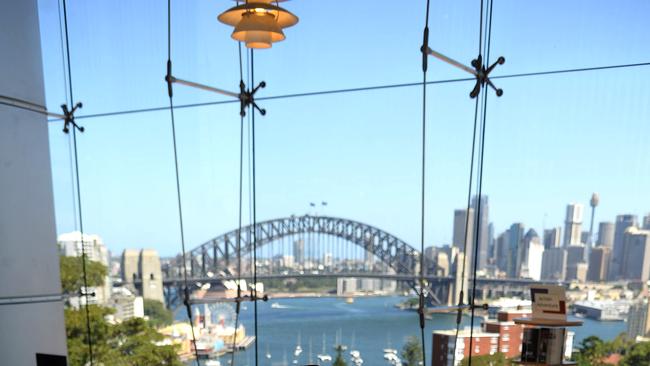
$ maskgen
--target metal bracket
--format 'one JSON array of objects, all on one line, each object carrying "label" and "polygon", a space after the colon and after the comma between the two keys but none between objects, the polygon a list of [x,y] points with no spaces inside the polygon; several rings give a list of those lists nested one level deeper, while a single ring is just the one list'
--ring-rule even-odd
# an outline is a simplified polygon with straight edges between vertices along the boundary
[{"label": "metal bracket", "polygon": [[243,81],[240,81],[240,92],[239,96],[240,102],[240,114],[243,118],[246,114],[245,111],[247,107],[252,106],[259,111],[259,112],[263,117],[266,113],[266,110],[259,107],[255,101],[254,97],[257,91],[261,88],[265,88],[267,84],[263,81],[261,82],[251,91],[246,89],[246,87]]},{"label": "metal bracket", "polygon": [[75,117],[74,114],[77,109],[81,109],[83,105],[79,101],[70,111],[66,104],[61,105],[64,117],[64,123],[63,132],[67,134],[69,131],[69,125],[72,124],[73,128],[83,133],[85,129],[83,126],[79,126],[75,121]]},{"label": "metal bracket", "polygon": [[481,88],[487,84],[493,89],[495,90],[497,96],[499,97],[503,95],[503,90],[495,86],[490,79],[489,76],[497,65],[501,65],[505,63],[505,58],[501,56],[493,64],[486,68],[483,64],[482,56],[480,55],[471,62],[472,67],[467,66],[453,59],[433,50],[425,44],[422,46],[421,50],[424,54],[428,54],[464,71],[474,75],[476,79],[476,83],[473,89],[470,93],[470,98],[475,98],[479,95]]}]

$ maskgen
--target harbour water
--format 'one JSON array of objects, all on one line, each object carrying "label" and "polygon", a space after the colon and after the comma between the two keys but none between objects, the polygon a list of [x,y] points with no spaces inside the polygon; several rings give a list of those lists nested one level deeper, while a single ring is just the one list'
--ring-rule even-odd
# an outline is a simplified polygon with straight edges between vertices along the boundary
[{"label": "harbour water", "polygon": [[[299,335],[303,352],[297,359],[299,365],[309,364],[310,358],[313,364],[318,364],[317,354],[323,353],[323,337],[325,337],[325,353],[335,357],[333,346],[337,339],[349,347],[346,353],[346,361],[350,364],[349,350],[359,350],[365,365],[388,365],[383,356],[383,348],[393,348],[400,351],[409,336],[420,337],[417,312],[398,309],[394,306],[405,299],[401,297],[367,297],[355,298],[353,304],[348,304],[341,298],[309,298],[273,299],[266,303],[262,302],[258,303],[258,356],[260,365],[277,365],[292,364]],[[584,326],[574,329],[576,333],[575,344],[589,335],[595,335],[607,340],[612,339],[625,330],[625,322],[601,322],[584,319]],[[435,314],[432,319],[426,321],[425,338],[427,349],[427,364],[430,359],[432,330],[455,328],[455,314]],[[253,303],[247,303],[241,315],[241,320],[246,328],[247,334],[254,334]],[[255,347],[251,346],[248,350],[237,352],[236,365],[254,365]],[[220,360],[222,365],[228,365],[231,355],[224,355]],[[180,320],[185,311],[177,311],[177,316]],[[469,325],[469,317],[465,317],[463,326]],[[267,359],[267,351],[271,357]]]}]

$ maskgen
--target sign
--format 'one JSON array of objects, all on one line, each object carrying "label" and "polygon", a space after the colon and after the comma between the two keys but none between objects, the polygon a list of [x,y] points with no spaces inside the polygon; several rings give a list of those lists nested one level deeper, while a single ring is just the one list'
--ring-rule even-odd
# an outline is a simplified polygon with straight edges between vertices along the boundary
[{"label": "sign", "polygon": [[563,286],[551,285],[535,285],[530,288],[532,304],[532,318],[535,319],[555,320],[566,321],[567,319],[566,309],[567,311],[565,289]]}]

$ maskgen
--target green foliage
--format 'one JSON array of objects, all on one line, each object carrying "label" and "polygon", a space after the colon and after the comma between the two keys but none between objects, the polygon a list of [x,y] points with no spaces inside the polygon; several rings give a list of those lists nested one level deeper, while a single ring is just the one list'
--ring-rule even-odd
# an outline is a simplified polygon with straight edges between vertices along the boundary
[{"label": "green foliage", "polygon": [[[176,346],[156,346],[155,342],[162,340],[163,336],[142,319],[138,318],[133,318],[116,325],[107,323],[104,317],[112,313],[112,309],[90,304],[88,308],[91,331],[91,339],[93,347],[93,354],[95,363],[107,366],[115,365],[120,366],[124,365],[151,366],[165,365],[170,366],[183,366],[177,355]],[[89,362],[88,343],[85,308],[78,309],[65,309],[65,316],[69,362],[69,366],[83,366]]]},{"label": "green foliage", "polygon": [[405,366],[415,366],[419,365],[422,360],[422,351],[421,342],[419,338],[414,336],[409,336],[407,341],[403,347],[401,355],[403,362]]},{"label": "green foliage", "polygon": [[632,345],[623,358],[620,363],[621,366],[635,366],[650,365],[650,342],[642,342]]},{"label": "green foliage", "polygon": [[336,352],[337,354],[335,359],[333,363],[333,366],[347,366],[347,364],[344,359],[342,347],[340,345],[336,347]]},{"label": "green foliage", "polygon": [[608,355],[608,344],[596,336],[591,336],[584,339],[580,342],[579,351],[574,357],[579,366],[591,366],[589,365],[599,366],[606,365],[601,361]]},{"label": "green foliage", "polygon": [[144,314],[149,317],[149,323],[154,327],[159,327],[168,325],[172,324],[173,320],[173,314],[171,310],[166,309],[164,305],[160,301],[149,299],[144,299]]},{"label": "green foliage", "polygon": [[[62,288],[64,294],[77,294],[83,286],[83,266],[82,257],[76,257],[60,256],[60,271]],[[102,263],[94,261],[86,260],[86,270],[88,286],[93,287],[102,286],[107,273],[107,268]]]},{"label": "green foliage", "polygon": [[[505,354],[499,352],[492,355],[472,356],[472,366],[507,366],[511,365],[510,360],[506,358]],[[469,358],[464,358],[461,362],[461,366],[465,366],[469,365]]]}]

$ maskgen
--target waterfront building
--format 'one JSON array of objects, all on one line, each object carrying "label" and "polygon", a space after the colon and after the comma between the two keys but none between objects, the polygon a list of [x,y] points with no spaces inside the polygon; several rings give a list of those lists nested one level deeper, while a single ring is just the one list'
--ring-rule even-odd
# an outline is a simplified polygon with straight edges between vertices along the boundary
[{"label": "waterfront building", "polygon": [[557,248],[552,248],[544,251],[542,261],[542,272],[541,279],[549,281],[564,281],[566,273],[567,255],[566,250],[560,247]]},{"label": "waterfront building", "polygon": [[156,300],[164,303],[161,264],[157,251],[153,249],[144,249],[140,250],[132,249],[124,249],[122,256],[122,279],[125,284],[129,285],[138,290],[141,295],[146,299]]},{"label": "waterfront building", "polygon": [[543,242],[545,249],[555,248],[556,247],[560,247],[562,243],[562,228],[560,226],[550,229],[545,229],[543,235]]},{"label": "waterfront building", "polygon": [[650,278],[650,230],[642,230],[635,227],[629,227],[624,234],[623,249],[623,254],[622,265],[620,273],[620,278],[628,280],[633,280],[648,281]]},{"label": "waterfront building", "polygon": [[563,244],[565,248],[571,245],[580,244],[581,241],[582,225],[584,206],[578,203],[572,203],[568,205],[567,204],[566,213],[564,235],[564,239]]},{"label": "waterfront building", "polygon": [[587,281],[592,282],[601,282],[606,280],[610,257],[611,252],[611,248],[607,246],[599,246],[592,249],[589,257],[589,261],[587,277]]},{"label": "waterfront building", "polygon": [[509,278],[516,278],[518,273],[518,269],[520,265],[518,261],[519,257],[519,248],[522,244],[523,238],[525,233],[525,229],[523,223],[513,223],[507,231],[506,238],[507,246],[507,252],[503,253],[506,257],[506,276]]},{"label": "waterfront building", "polygon": [[608,277],[609,280],[616,280],[621,278],[621,274],[624,248],[624,235],[626,230],[630,227],[637,227],[637,216],[630,214],[623,214],[616,217],[613,247],[610,263]]},{"label": "waterfront building", "polygon": [[627,335],[629,339],[634,339],[638,337],[647,337],[650,333],[650,303],[647,298],[630,305],[627,321]]},{"label": "waterfront building", "polygon": [[[99,235],[83,233],[83,240],[80,231],[73,231],[75,232],[65,233],[58,236],[57,241],[60,255],[64,256],[81,257],[85,251],[87,260],[102,263],[109,271],[110,267],[110,253],[104,244],[102,239]],[[111,296],[111,291],[112,285],[110,277],[107,271],[103,286],[95,287],[90,287],[84,290],[89,293],[94,293],[94,296],[90,296],[88,300],[90,304],[105,304]],[[70,302],[74,303],[77,301],[73,300]],[[83,303],[84,299],[78,302]]]},{"label": "waterfront building", "polygon": [[478,215],[476,224],[479,225],[478,230],[479,230],[478,235],[478,269],[482,270],[486,269],[488,262],[489,230],[489,209],[488,196],[482,195],[480,198],[480,213],[478,209],[479,201],[479,196],[474,196],[472,199],[471,207]]},{"label": "waterfront building", "polygon": [[605,246],[611,248],[613,248],[615,227],[614,223],[610,222],[600,222],[599,225],[598,238],[597,243],[596,241],[597,246]]}]

